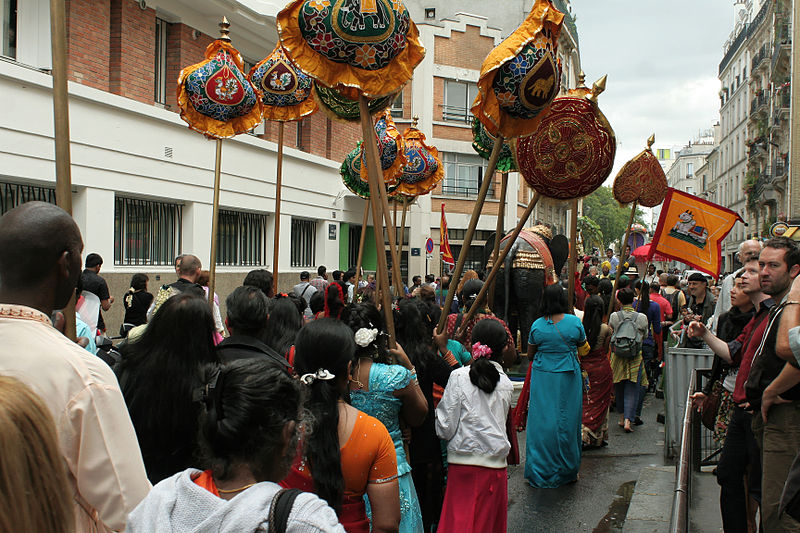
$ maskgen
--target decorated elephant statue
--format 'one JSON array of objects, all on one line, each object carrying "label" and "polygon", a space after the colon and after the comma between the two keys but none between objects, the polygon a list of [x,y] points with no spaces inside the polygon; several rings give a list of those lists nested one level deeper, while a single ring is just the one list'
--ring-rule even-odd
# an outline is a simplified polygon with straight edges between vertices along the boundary
[{"label": "decorated elephant statue", "polygon": [[[523,230],[512,246],[496,278],[492,310],[496,316],[506,321],[512,334],[516,336],[518,330],[521,335],[521,345],[523,353],[527,350],[528,335],[532,324],[541,314],[542,293],[546,286],[558,282],[558,275],[566,261],[569,251],[569,240],[563,235],[552,236],[552,232],[547,226],[538,225]],[[491,269],[494,237],[490,237],[484,250],[487,266],[487,271]],[[501,242],[500,249],[503,249],[511,235],[507,235]]]}]

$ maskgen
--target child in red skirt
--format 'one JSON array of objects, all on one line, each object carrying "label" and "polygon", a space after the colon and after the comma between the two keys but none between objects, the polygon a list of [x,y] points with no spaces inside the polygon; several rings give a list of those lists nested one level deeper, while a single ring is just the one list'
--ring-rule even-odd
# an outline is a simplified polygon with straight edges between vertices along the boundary
[{"label": "child in red skirt", "polygon": [[507,492],[506,461],[510,448],[506,430],[507,414],[512,400],[513,386],[500,364],[507,339],[505,328],[498,320],[484,319],[475,324],[472,334],[472,365],[452,371],[442,398],[436,409],[436,431],[439,437],[448,441],[448,480],[441,517],[437,531],[441,533],[505,533],[507,521]]}]

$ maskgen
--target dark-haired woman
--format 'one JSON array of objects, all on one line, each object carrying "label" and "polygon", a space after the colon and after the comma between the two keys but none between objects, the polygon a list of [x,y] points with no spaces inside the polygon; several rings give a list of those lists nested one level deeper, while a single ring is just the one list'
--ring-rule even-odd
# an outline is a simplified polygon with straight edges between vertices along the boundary
[{"label": "dark-haired woman", "polygon": [[506,432],[506,422],[513,392],[513,385],[503,371],[501,364],[506,341],[506,331],[497,320],[484,319],[476,324],[472,332],[474,362],[468,367],[460,368],[452,372],[442,399],[436,409],[436,430],[439,437],[448,441],[448,480],[442,512],[437,531],[462,533],[505,532],[507,521],[507,488],[506,459],[511,448]]},{"label": "dark-haired woman", "polygon": [[305,307],[305,301],[293,295],[279,294],[272,301],[265,332],[265,343],[291,362],[290,351],[295,341],[296,336],[303,325],[303,311],[299,307]]},{"label": "dark-haired woman", "polygon": [[292,502],[290,493],[283,494],[277,482],[284,477],[294,456],[301,422],[301,397],[300,384],[265,360],[246,359],[233,361],[220,366],[210,365],[205,372],[205,385],[199,389],[205,407],[201,416],[200,443],[204,470],[188,469],[160,482],[129,516],[126,531],[133,533],[171,533],[175,531],[192,531],[198,533],[272,531],[272,520],[283,506],[288,512],[285,532],[344,532],[333,510],[321,499],[311,493],[298,493]]},{"label": "dark-haired woman", "polygon": [[650,376],[652,375],[652,371],[650,371],[651,363],[656,357],[656,346],[654,337],[661,334],[661,310],[658,303],[650,300],[650,287],[648,283],[638,280],[634,283],[635,291],[637,297],[634,301],[633,308],[638,312],[646,315],[648,319],[648,331],[642,342],[642,362],[644,369],[640,386],[640,392],[638,400],[634,425],[643,425],[641,417],[644,399],[648,389]]},{"label": "dark-haired woman", "polygon": [[198,408],[192,401],[192,393],[199,384],[201,365],[217,361],[213,341],[216,328],[207,302],[191,293],[180,293],[167,299],[153,316],[142,334],[122,348],[122,356],[115,369],[137,436],[149,480],[154,483],[192,466],[196,440]]},{"label": "dark-haired woman", "polygon": [[582,321],[590,349],[589,353],[580,359],[580,364],[584,374],[584,379],[587,384],[584,388],[582,410],[582,442],[585,447],[595,447],[607,445],[609,408],[613,386],[612,373],[608,354],[610,338],[610,327],[602,322],[606,308],[603,299],[597,295],[593,295],[586,300],[584,308],[584,315]]},{"label": "dark-haired woman", "polygon": [[416,370],[400,345],[391,352],[399,364],[391,364],[387,343],[388,337],[383,332],[384,327],[383,316],[374,305],[367,303],[349,305],[343,316],[343,321],[353,330],[356,346],[355,363],[350,384],[351,403],[356,408],[380,420],[391,435],[396,451],[401,514],[400,533],[423,532],[421,509],[403,444],[400,418],[413,427],[423,423],[428,412],[428,406],[417,380]]},{"label": "dark-haired woman", "polygon": [[372,533],[397,532],[400,520],[400,511],[395,448],[390,435],[381,422],[349,405],[349,384],[355,349],[352,329],[339,320],[322,318],[309,323],[300,330],[296,339],[294,369],[308,389],[304,407],[312,414],[311,427],[306,429],[305,442],[288,475],[280,484],[315,493],[335,509],[347,533],[369,533],[370,527],[363,497],[366,492],[372,511]]},{"label": "dark-haired woman", "polygon": [[541,488],[555,488],[577,480],[582,451],[581,430],[582,395],[582,379],[579,356],[588,353],[589,348],[582,323],[576,316],[568,313],[566,292],[558,283],[545,288],[542,299],[542,317],[536,320],[531,327],[528,343],[528,358],[532,360],[526,446],[525,478],[531,485]]},{"label": "dark-haired woman", "polygon": [[348,287],[344,282],[338,281],[333,281],[325,288],[325,297],[323,311],[316,314],[314,318],[331,318],[340,319],[343,311],[346,305],[346,296],[348,293]]},{"label": "dark-haired woman", "polygon": [[151,304],[154,298],[153,294],[147,291],[148,276],[144,274],[138,273],[133,275],[130,283],[130,287],[123,298],[123,304],[125,311],[122,325],[120,329],[120,335],[125,336],[129,330],[136,326],[147,323],[147,311]]}]

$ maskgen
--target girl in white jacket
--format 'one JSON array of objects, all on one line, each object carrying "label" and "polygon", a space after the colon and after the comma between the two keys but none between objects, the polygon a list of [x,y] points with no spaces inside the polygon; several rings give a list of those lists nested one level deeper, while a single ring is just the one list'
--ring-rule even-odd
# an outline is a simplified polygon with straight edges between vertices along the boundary
[{"label": "girl in white jacket", "polygon": [[448,441],[448,480],[440,522],[437,531],[444,533],[505,532],[507,519],[507,493],[506,458],[511,447],[506,432],[506,421],[514,387],[500,365],[507,338],[503,325],[496,320],[484,319],[475,324],[472,334],[472,364],[452,372],[443,396],[436,410],[436,430],[439,437]]}]

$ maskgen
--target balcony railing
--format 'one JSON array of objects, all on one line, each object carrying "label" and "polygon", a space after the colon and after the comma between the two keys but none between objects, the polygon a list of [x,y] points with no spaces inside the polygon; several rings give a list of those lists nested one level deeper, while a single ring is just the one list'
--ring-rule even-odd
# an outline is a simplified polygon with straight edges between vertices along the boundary
[{"label": "balcony railing", "polygon": [[757,92],[751,102],[751,115],[754,114],[763,108],[768,102],[768,95],[766,90],[762,90]]},{"label": "balcony railing", "polygon": [[751,64],[751,71],[754,72],[761,66],[762,62],[770,58],[771,58],[771,51],[769,46],[765,43],[758,51],[752,59]]},{"label": "balcony railing", "polygon": [[458,106],[454,106],[442,105],[443,120],[448,121],[456,121],[463,122],[467,124],[472,124],[473,120],[473,116],[469,108],[466,108]]},{"label": "balcony railing", "polygon": [[[475,187],[469,186],[459,186],[446,184],[442,186],[442,195],[447,196],[451,196],[472,198],[477,197],[480,189],[480,185],[476,185]],[[487,198],[494,198],[494,193],[493,188],[489,187],[487,194]]]}]

